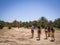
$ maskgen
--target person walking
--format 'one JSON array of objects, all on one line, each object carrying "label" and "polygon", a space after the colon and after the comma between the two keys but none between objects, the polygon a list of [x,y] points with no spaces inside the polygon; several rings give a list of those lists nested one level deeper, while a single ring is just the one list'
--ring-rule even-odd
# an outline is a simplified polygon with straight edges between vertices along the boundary
[{"label": "person walking", "polygon": [[34,36],[34,26],[32,24],[31,31],[32,37],[31,38],[35,37]]},{"label": "person walking", "polygon": [[51,29],[51,41],[55,41],[55,35],[54,37],[55,31],[53,27]]},{"label": "person walking", "polygon": [[37,31],[38,35],[38,40],[40,40],[41,34],[41,28],[39,26]]},{"label": "person walking", "polygon": [[48,37],[50,37],[50,30],[51,30],[50,26],[48,26]]},{"label": "person walking", "polygon": [[48,35],[47,37],[48,33],[48,30],[46,26],[44,31],[45,31],[46,38],[44,39],[47,39]]}]

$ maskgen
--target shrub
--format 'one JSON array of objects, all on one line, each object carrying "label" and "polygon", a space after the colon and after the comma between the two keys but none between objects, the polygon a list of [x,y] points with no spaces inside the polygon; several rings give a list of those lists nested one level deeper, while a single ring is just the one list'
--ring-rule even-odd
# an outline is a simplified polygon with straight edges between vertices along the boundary
[{"label": "shrub", "polygon": [[0,24],[0,29],[3,29],[4,26]]}]

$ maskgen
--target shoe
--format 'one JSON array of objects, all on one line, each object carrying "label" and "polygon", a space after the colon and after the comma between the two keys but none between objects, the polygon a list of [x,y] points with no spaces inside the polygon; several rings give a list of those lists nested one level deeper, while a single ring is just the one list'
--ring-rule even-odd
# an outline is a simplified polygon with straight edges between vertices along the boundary
[{"label": "shoe", "polygon": [[48,38],[43,38],[46,39]]},{"label": "shoe", "polygon": [[54,42],[54,40],[51,40],[51,42]]},{"label": "shoe", "polygon": [[40,39],[37,39],[38,42]]},{"label": "shoe", "polygon": [[40,37],[35,37],[38,38]]}]

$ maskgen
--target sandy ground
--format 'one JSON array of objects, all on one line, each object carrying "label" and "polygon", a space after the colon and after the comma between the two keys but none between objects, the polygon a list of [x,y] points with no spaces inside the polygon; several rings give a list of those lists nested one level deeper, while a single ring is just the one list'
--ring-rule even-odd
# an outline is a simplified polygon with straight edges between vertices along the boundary
[{"label": "sandy ground", "polygon": [[37,38],[37,30],[35,30],[34,34],[35,32],[34,37],[35,38],[30,39],[31,35],[31,30],[30,29],[22,28],[17,29],[19,28],[6,29],[8,28],[6,27],[2,29],[0,29],[0,45],[60,45],[60,31],[57,30],[55,33],[55,40],[56,38],[55,42],[50,42],[51,38],[50,37],[46,40],[44,39],[45,37],[44,29],[42,29],[41,40],[39,41],[38,42],[36,36]]}]

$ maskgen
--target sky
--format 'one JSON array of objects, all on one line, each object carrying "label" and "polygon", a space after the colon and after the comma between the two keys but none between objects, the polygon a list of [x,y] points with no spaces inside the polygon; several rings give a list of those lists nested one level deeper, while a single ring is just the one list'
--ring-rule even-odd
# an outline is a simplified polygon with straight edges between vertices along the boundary
[{"label": "sky", "polygon": [[20,21],[30,21],[37,20],[43,16],[49,20],[50,20],[54,21],[55,19],[60,18],[60,0],[0,0],[0,20],[7,21],[5,22],[10,22],[15,20]]}]

